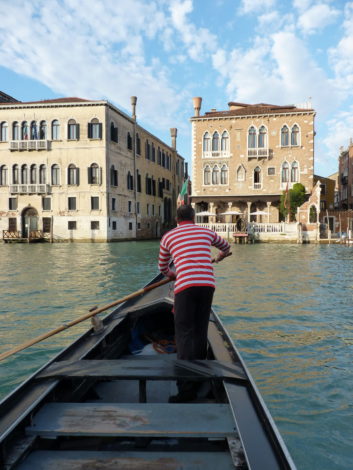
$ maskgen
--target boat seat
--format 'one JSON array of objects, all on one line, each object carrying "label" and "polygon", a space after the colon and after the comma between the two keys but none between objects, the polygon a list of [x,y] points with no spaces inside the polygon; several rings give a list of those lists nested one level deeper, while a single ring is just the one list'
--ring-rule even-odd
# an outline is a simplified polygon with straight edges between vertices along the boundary
[{"label": "boat seat", "polygon": [[91,377],[99,379],[152,380],[167,380],[186,379],[199,380],[216,379],[221,380],[226,379],[240,381],[246,381],[247,379],[241,367],[234,363],[211,360],[202,360],[188,361],[169,358],[168,355],[163,355],[156,358],[139,358],[111,360],[94,360],[62,361],[53,363],[39,373],[36,377],[37,379],[58,378],[82,378]]},{"label": "boat seat", "polygon": [[228,404],[172,404],[140,403],[131,404],[99,403],[55,403],[45,404],[34,417],[31,426],[26,428],[27,435],[54,438],[59,436],[132,437],[148,437],[152,438],[159,437],[191,437],[222,438],[231,437],[236,435],[232,413]]},{"label": "boat seat", "polygon": [[17,468],[17,470],[80,470],[104,468],[106,470],[115,470],[119,468],[127,468],[131,470],[213,470],[220,468],[223,470],[234,470],[234,466],[231,458],[229,452],[175,452],[171,451],[159,452],[120,452],[104,451],[100,452],[94,451],[33,451]]}]

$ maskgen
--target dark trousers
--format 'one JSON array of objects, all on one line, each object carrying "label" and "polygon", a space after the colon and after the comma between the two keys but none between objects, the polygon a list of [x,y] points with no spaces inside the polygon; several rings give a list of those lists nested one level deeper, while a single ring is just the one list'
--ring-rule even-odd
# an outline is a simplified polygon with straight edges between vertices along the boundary
[{"label": "dark trousers", "polygon": [[[206,359],[207,351],[207,337],[208,325],[214,291],[214,287],[204,286],[195,286],[184,290],[176,294],[174,303],[175,323],[175,333],[177,352],[177,358],[185,360]],[[194,389],[197,389],[197,384],[183,381],[178,381],[178,387],[180,392],[190,390],[195,385]]]}]

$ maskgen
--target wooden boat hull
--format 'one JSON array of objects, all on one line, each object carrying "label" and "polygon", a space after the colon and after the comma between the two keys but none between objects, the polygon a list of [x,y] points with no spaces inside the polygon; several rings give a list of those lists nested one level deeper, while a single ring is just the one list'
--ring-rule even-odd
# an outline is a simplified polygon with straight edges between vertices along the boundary
[{"label": "wooden boat hull", "polygon": [[[120,306],[104,320],[104,330],[97,335],[90,330],[33,375],[0,403],[0,443],[3,469],[34,469],[124,468],[135,469],[224,469],[231,468],[259,470],[296,469],[294,464],[278,431],[239,353],[215,312],[211,313],[208,336],[209,344],[209,358],[204,361],[179,361],[174,354],[142,353],[138,355],[131,354],[132,335],[141,330],[143,338],[155,335],[157,330],[170,333],[173,323],[173,293],[171,285],[165,285]],[[202,381],[203,394],[191,404],[168,404],[168,396],[176,390],[176,380]],[[151,283],[161,280],[163,276],[157,276]]]}]

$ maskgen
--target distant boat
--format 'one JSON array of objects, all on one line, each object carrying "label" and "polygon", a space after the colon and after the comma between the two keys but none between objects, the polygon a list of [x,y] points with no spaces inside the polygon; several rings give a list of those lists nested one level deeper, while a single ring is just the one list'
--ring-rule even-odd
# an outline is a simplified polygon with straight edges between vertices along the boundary
[{"label": "distant boat", "polygon": [[[104,328],[99,334],[89,330],[22,384],[0,403],[0,425],[1,467],[7,470],[78,469],[172,469],[230,470],[235,468],[257,470],[296,469],[294,464],[270,414],[241,357],[217,315],[212,310],[208,332],[209,346],[208,359],[201,361],[179,361],[173,350],[173,289],[169,283],[121,305],[103,321]],[[176,382],[179,378],[202,382],[198,398],[189,403],[168,403],[169,396],[176,393]],[[163,279],[160,274],[150,284]]]}]

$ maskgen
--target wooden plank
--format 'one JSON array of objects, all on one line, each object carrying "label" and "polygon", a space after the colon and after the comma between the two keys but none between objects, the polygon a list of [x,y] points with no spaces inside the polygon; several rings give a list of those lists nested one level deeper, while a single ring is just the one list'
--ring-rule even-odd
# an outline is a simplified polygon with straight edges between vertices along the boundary
[{"label": "wooden plank", "polygon": [[234,470],[231,458],[229,454],[225,452],[128,452],[112,452],[104,451],[100,452],[92,451],[34,451],[16,470],[81,470],[96,469],[115,470],[119,468],[133,470],[213,470],[217,469],[228,470]]},{"label": "wooden plank", "polygon": [[144,359],[96,360],[64,361],[54,363],[37,375],[38,379],[48,378],[85,377],[91,377],[103,379],[135,379],[146,378],[149,380],[162,380],[185,379],[201,380],[210,379],[223,379],[246,380],[246,377],[241,367],[236,364],[209,360],[188,361],[172,359],[166,355],[155,359]]},{"label": "wooden plank", "polygon": [[234,422],[229,405],[225,404],[172,404],[140,403],[132,404],[78,403],[48,403],[35,415],[30,427],[26,428],[27,434],[52,437],[61,436],[118,436],[171,437],[226,437],[235,435]]}]

